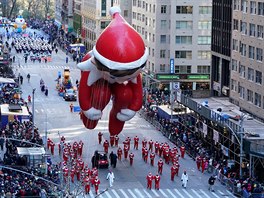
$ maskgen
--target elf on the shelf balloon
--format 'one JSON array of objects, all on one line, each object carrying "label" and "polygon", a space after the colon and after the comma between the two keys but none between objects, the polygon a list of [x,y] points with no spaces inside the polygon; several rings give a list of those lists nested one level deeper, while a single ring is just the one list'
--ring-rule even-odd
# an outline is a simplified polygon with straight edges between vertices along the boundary
[{"label": "elf on the shelf balloon", "polygon": [[124,123],[134,117],[136,113],[142,106],[142,99],[143,95],[142,90],[142,81],[141,72],[146,63],[148,55],[148,50],[145,46],[141,37],[125,20],[120,14],[120,9],[116,7],[111,7],[110,12],[113,18],[111,22],[105,30],[101,34],[92,50],[84,57],[83,62],[78,64],[78,68],[82,71],[79,87],[79,101],[82,112],[81,113],[82,120],[86,128],[90,129],[94,129],[102,116],[102,111],[112,98],[112,108],[109,117],[109,131],[112,136],[120,133],[124,127]]}]

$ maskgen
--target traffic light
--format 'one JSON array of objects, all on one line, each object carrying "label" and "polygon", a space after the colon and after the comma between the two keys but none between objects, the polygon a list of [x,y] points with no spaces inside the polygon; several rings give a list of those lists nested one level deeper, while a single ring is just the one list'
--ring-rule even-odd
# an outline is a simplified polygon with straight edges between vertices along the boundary
[{"label": "traffic light", "polygon": [[228,134],[227,129],[225,126],[223,129],[223,134],[226,136]]}]

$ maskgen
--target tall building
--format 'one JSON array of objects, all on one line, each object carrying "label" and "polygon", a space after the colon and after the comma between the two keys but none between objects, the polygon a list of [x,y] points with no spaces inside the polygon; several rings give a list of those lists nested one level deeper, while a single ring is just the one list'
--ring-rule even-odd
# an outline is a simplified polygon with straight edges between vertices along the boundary
[{"label": "tall building", "polygon": [[69,33],[73,31],[73,14],[74,0],[56,0],[55,5],[55,23],[64,30],[65,34],[66,33],[70,32]]},{"label": "tall building", "polygon": [[263,76],[264,70],[263,65],[264,35],[264,0],[254,0],[250,1],[244,0],[233,0],[233,11],[232,34],[231,70],[230,91],[230,100],[244,110],[250,113],[254,116],[264,120],[264,95]]},{"label": "tall building", "polygon": [[149,74],[153,74],[157,79],[166,84],[171,81],[175,81],[180,82],[181,90],[194,90],[193,93],[204,94],[206,89],[206,95],[209,95],[210,83],[211,48],[211,28],[212,6],[212,0],[203,0],[199,1],[195,0],[179,0],[175,1],[169,0],[132,0],[132,25],[142,36],[149,50],[149,58],[147,64],[147,69]]},{"label": "tall building", "polygon": [[213,0],[212,24],[212,61],[211,68],[212,66],[211,73],[211,96],[229,96],[230,73],[231,51],[232,29],[232,0]]}]

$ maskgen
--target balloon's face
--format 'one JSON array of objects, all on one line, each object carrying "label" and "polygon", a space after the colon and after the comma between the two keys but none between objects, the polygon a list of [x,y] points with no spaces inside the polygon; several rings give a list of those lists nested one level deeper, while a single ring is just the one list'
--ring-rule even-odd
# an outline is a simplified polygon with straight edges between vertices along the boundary
[{"label": "balloon's face", "polygon": [[26,21],[22,18],[16,18],[15,20],[16,24],[21,25],[23,25],[25,22]]}]

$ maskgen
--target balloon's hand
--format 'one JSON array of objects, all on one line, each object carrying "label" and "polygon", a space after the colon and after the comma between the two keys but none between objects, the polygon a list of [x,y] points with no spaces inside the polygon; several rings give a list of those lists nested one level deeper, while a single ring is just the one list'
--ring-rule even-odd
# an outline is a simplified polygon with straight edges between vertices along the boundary
[{"label": "balloon's hand", "polygon": [[99,120],[102,116],[102,111],[94,108],[93,107],[88,110],[86,111],[83,111],[84,114],[88,119],[93,120]]},{"label": "balloon's hand", "polygon": [[129,120],[135,116],[136,112],[132,110],[128,109],[120,109],[122,110],[118,113],[117,114],[117,119],[124,122]]}]

